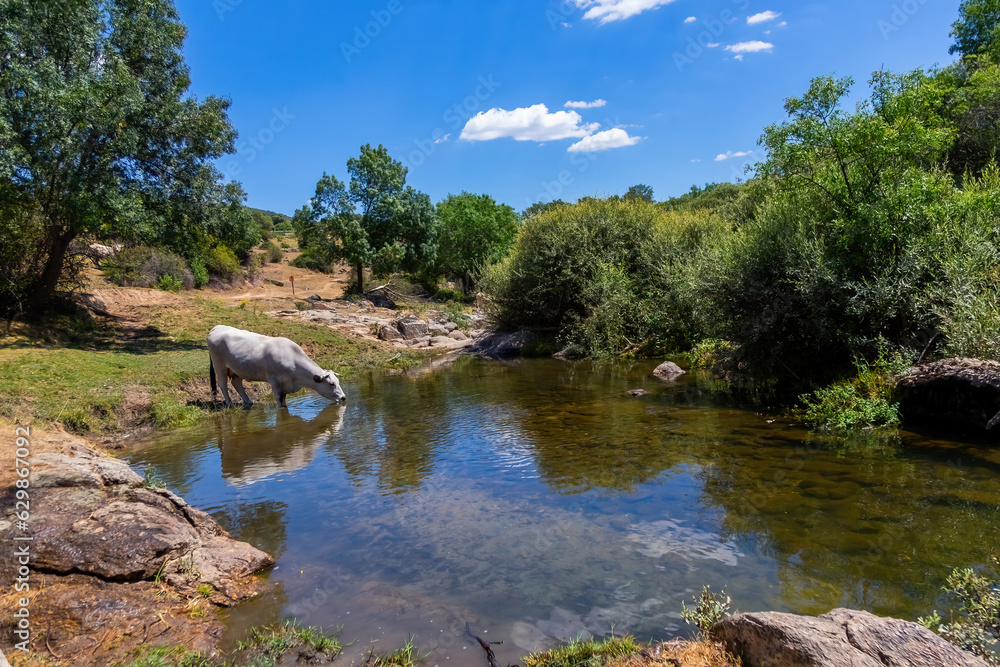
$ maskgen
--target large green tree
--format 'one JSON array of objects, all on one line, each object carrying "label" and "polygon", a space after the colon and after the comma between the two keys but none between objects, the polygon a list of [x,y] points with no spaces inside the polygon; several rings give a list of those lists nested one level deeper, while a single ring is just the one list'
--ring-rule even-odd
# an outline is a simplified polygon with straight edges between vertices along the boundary
[{"label": "large green tree", "polygon": [[959,8],[959,19],[953,23],[951,34],[955,41],[948,51],[952,54],[958,53],[963,56],[982,54],[1000,55],[997,50],[1000,45],[1000,0],[963,0]]},{"label": "large green tree", "polygon": [[365,144],[358,157],[348,160],[349,184],[343,183],[334,176],[325,174],[319,181],[309,210],[302,210],[296,214],[296,227],[305,251],[317,260],[329,261],[343,259],[349,262],[357,272],[359,292],[364,293],[364,269],[370,266],[375,274],[386,274],[397,270],[414,271],[433,259],[436,248],[436,217],[429,196],[405,185],[407,170],[399,161],[393,160],[383,145],[375,148]]},{"label": "large green tree", "polygon": [[473,275],[477,268],[502,258],[511,247],[519,225],[518,215],[511,206],[496,203],[491,196],[464,192],[459,195],[450,195],[437,205],[437,213],[440,223],[437,264],[439,271],[446,275],[461,277],[464,291],[469,292],[473,285]]},{"label": "large green tree", "polygon": [[186,32],[171,0],[1,0],[0,15],[0,201],[32,224],[16,227],[17,241],[36,249],[39,272],[18,290],[9,292],[25,311],[39,308],[54,294],[63,273],[71,242],[80,235],[141,240],[165,235],[164,224],[186,224],[199,227],[211,218],[224,226],[227,207],[243,195],[236,185],[222,186],[212,160],[233,151],[236,134],[227,117],[228,102],[214,96],[200,101],[186,94],[190,81],[181,51]]}]

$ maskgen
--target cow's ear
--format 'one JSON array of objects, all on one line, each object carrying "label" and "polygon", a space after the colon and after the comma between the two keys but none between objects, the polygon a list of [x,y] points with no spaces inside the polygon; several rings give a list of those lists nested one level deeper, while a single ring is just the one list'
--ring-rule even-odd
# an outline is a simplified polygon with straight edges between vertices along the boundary
[{"label": "cow's ear", "polygon": [[314,382],[318,383],[322,381],[322,380],[321,376],[317,375],[314,375],[313,380],[314,378]]}]

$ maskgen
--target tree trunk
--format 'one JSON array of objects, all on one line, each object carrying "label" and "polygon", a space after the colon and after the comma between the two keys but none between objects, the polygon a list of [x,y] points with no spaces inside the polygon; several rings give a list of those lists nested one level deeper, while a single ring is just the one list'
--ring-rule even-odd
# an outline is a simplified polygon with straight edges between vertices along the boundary
[{"label": "tree trunk", "polygon": [[45,306],[54,295],[63,272],[68,247],[77,234],[68,230],[54,238],[49,252],[49,256],[38,285],[24,303],[24,309],[27,314],[35,313]]},{"label": "tree trunk", "polygon": [[356,266],[358,282],[358,290],[361,295],[365,294],[364,293],[364,289],[363,276],[364,264],[360,262]]}]

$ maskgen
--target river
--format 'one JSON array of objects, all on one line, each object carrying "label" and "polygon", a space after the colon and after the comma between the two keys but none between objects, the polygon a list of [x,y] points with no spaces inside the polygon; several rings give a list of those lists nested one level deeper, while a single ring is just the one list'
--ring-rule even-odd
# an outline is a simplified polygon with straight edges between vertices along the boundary
[{"label": "river", "polygon": [[789,420],[719,403],[705,378],[688,375],[669,385],[649,375],[655,365],[527,360],[504,364],[468,357],[430,373],[359,377],[345,384],[347,405],[332,405],[313,393],[289,399],[287,411],[266,405],[144,440],[128,457],[140,474],[147,465],[186,501],[211,513],[231,534],[276,556],[277,566],[267,574],[271,593],[226,612],[230,647],[253,625],[292,616],[309,625],[343,626],[346,665],[374,645],[376,650],[392,650],[411,633],[432,664],[478,664],[482,657],[463,634],[466,621],[486,640],[505,642],[494,647],[501,663],[513,662],[529,650],[582,636],[632,631],[639,639],[662,639],[692,632],[678,612],[705,584],[726,589],[739,611],[774,610],[816,614],[841,605],[912,620],[946,604],[940,587],[953,567],[985,564],[1000,527],[1000,454],[986,443],[909,433],[849,440],[815,437]]}]

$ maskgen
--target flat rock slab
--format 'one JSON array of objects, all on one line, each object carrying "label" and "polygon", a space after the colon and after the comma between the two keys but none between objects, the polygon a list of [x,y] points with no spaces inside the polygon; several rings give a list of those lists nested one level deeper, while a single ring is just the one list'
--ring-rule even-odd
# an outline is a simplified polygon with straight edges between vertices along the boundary
[{"label": "flat rock slab", "polygon": [[988,667],[985,661],[956,647],[926,628],[915,623],[891,618],[883,618],[864,611],[836,609],[816,618],[776,612],[739,614],[721,621],[711,628],[711,636],[725,644],[730,653],[741,658],[746,667]]},{"label": "flat rock slab", "polygon": [[233,539],[207,514],[191,506],[169,490],[149,487],[125,462],[105,456],[79,443],[71,445],[66,453],[43,452],[34,457],[32,487],[32,523],[35,551],[34,568],[57,575],[82,574],[117,583],[148,581],[160,576],[181,589],[210,583],[214,590],[212,597],[217,604],[232,604],[257,594],[263,585],[250,575],[275,563],[270,556],[250,545]]}]

